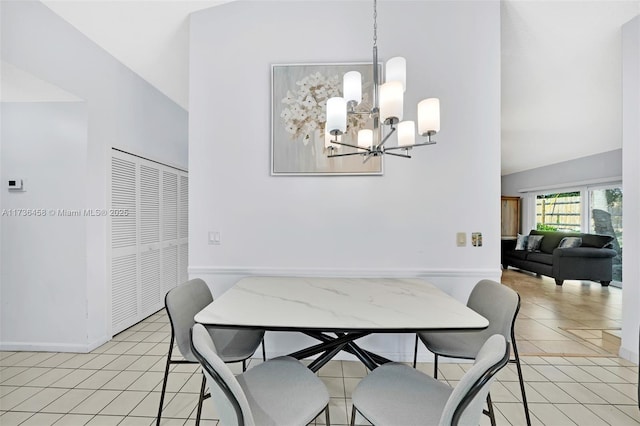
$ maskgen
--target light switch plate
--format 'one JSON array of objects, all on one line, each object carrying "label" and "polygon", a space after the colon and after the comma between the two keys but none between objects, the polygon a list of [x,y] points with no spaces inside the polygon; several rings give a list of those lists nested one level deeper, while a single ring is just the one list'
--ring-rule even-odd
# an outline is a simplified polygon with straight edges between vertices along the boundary
[{"label": "light switch plate", "polygon": [[208,235],[208,241],[209,245],[219,245],[221,244],[220,237],[220,232],[216,231],[210,231]]},{"label": "light switch plate", "polygon": [[456,242],[458,247],[465,247],[466,245],[466,240],[467,240],[465,232],[458,232],[456,235]]}]

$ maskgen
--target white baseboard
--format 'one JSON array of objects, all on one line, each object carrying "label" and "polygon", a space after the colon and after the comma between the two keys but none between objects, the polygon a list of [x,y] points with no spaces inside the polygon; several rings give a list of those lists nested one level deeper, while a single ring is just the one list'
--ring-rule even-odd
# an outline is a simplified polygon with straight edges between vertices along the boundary
[{"label": "white baseboard", "polygon": [[0,342],[0,351],[19,351],[42,352],[60,352],[83,353],[88,353],[110,340],[105,336],[90,343],[82,344],[83,343],[76,344],[53,342]]},{"label": "white baseboard", "polygon": [[88,345],[84,344],[69,344],[50,342],[0,342],[0,350],[5,351],[19,351],[42,352],[64,352],[83,353],[87,353],[90,351]]},{"label": "white baseboard", "polygon": [[619,356],[622,358],[635,363],[638,364],[639,362],[639,355],[637,352],[621,347],[619,352]]},{"label": "white baseboard", "polygon": [[86,352],[90,352],[106,343],[111,340],[111,337],[109,337],[105,335],[100,338],[95,340],[87,345],[88,351]]}]

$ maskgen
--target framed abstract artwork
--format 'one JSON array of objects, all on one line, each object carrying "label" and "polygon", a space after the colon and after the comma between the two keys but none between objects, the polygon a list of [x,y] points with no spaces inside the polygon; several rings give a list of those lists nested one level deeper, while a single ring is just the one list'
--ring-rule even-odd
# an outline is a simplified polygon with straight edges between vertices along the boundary
[{"label": "framed abstract artwork", "polygon": [[[344,74],[350,71],[359,71],[362,76],[362,101],[355,110],[365,112],[371,109],[373,102],[373,70],[371,64],[361,63],[349,64],[292,64],[272,65],[271,110],[272,114],[271,157],[271,174],[300,176],[305,175],[382,175],[383,171],[382,157],[373,157],[364,162],[365,157],[358,155],[328,158],[325,138],[326,102],[329,98],[342,95],[342,79]],[[343,142],[357,145],[357,130],[373,127],[367,114],[349,115],[346,133],[340,137]],[[335,145],[338,154],[354,152],[355,148]]]}]

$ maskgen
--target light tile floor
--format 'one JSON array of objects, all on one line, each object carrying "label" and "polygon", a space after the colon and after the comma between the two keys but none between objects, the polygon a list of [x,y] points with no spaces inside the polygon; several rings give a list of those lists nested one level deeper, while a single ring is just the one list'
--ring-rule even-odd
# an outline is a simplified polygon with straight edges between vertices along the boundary
[{"label": "light tile floor", "polygon": [[[640,413],[637,403],[637,387],[638,367],[559,327],[591,327],[612,324],[619,320],[620,291],[616,289],[601,289],[599,285],[579,282],[569,282],[557,289],[553,281],[506,270],[503,281],[520,292],[523,301],[517,329],[522,353],[530,353],[522,359],[533,425],[640,425]],[[155,423],[170,331],[166,314],[161,311],[118,335],[111,341],[88,354],[16,352],[0,352],[0,426],[22,425],[106,425],[149,426]],[[162,425],[193,425],[201,376],[195,365],[174,365],[170,374]],[[331,398],[330,408],[332,424],[347,425],[351,408],[351,392],[367,371],[359,362],[333,361],[320,370],[319,375],[328,387]],[[525,425],[515,365],[508,365],[499,375],[491,390],[498,425]],[[454,386],[471,364],[442,363],[439,376]],[[216,425],[216,414],[209,400],[203,411],[203,426]],[[432,364],[420,364],[420,369],[431,375]],[[317,424],[322,424],[325,417],[319,416]],[[483,415],[482,425],[490,424]],[[249,367],[260,362],[252,359]],[[231,367],[239,372],[240,364]]]},{"label": "light tile floor", "polygon": [[528,355],[589,356],[593,357],[617,355],[619,347],[603,338],[603,330],[619,331],[622,321],[622,290],[614,287],[603,287],[597,282],[568,280],[561,286],[556,286],[554,279],[511,269],[503,271],[502,282],[517,291],[521,297],[521,307],[516,324],[516,333],[520,352]]}]

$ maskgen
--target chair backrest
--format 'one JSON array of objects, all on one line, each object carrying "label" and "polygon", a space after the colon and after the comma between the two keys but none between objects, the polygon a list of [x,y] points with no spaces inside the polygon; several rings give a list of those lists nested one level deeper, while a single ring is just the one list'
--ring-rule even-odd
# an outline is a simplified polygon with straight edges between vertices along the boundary
[{"label": "chair backrest", "polygon": [[238,426],[255,426],[254,419],[245,393],[233,373],[217,354],[216,348],[214,343],[205,327],[200,324],[195,324],[191,330],[191,337],[192,351],[202,366],[211,394],[211,399],[215,405],[221,425]]},{"label": "chair backrest", "polygon": [[502,284],[491,280],[481,280],[473,289],[468,299],[467,306],[486,318],[489,322],[487,329],[481,331],[487,338],[495,334],[502,334],[510,344],[515,319],[520,307],[520,298],[517,292]]},{"label": "chair backrest", "polygon": [[473,367],[466,372],[451,394],[442,413],[439,425],[444,426],[472,425],[476,426],[480,423],[480,419],[490,386],[495,378],[495,374],[507,364],[509,359],[509,346],[503,335],[495,334],[488,339],[477,354]]},{"label": "chair backrest", "polygon": [[170,321],[172,329],[179,351],[186,360],[193,362],[198,362],[191,350],[190,337],[190,329],[195,323],[194,316],[214,300],[209,289],[205,282],[200,279],[192,279],[169,291],[165,297],[165,305]]}]

